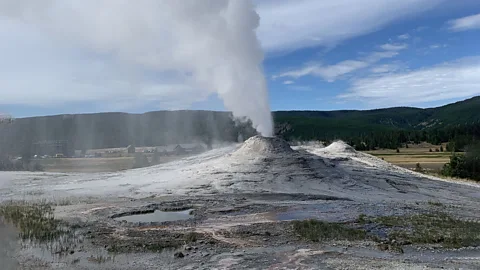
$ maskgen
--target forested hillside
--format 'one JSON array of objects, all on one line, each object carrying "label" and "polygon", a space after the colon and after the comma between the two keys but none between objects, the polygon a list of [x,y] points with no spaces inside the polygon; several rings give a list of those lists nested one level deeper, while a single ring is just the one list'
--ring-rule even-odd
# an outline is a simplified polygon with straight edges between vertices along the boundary
[{"label": "forested hillside", "polygon": [[50,140],[68,140],[76,150],[87,149],[125,147],[129,145],[144,146],[164,145],[178,143],[200,142],[209,143],[213,140],[226,141],[237,141],[239,134],[246,138],[256,133],[249,124],[234,121],[230,113],[224,112],[200,111],[158,111],[141,114],[113,113],[104,113],[73,115],[63,115],[14,119],[14,123],[6,123],[0,124],[0,149],[11,154],[19,154],[32,143]]},{"label": "forested hillside", "polygon": [[[124,147],[131,144],[138,146],[148,146],[201,141],[208,143],[213,140],[228,141],[237,141],[239,137],[246,138],[256,133],[249,125],[238,121],[234,121],[230,113],[206,111],[159,111],[142,114],[112,113],[104,113],[73,115],[64,115],[24,118],[17,119],[12,123],[0,123],[0,151],[17,155],[32,143],[47,140],[69,140],[75,149],[82,149]],[[405,107],[360,111],[279,111],[273,113],[275,124],[275,134],[289,140],[315,140],[330,141],[341,138],[361,150],[378,147],[387,148],[395,148],[408,141],[428,141],[436,144],[441,142],[452,141],[451,146],[459,149],[480,137],[480,97],[475,97],[467,100],[436,108],[424,109]]]},{"label": "forested hillside", "polygon": [[277,132],[289,140],[308,140],[317,139],[325,141],[330,141],[336,139],[342,139],[362,150],[376,147],[387,148],[396,148],[401,144],[410,141],[416,142],[427,141],[436,144],[449,141],[457,141],[457,148],[460,148],[471,141],[480,138],[480,97],[475,97],[470,99],[440,107],[424,109],[403,107],[362,111],[333,111],[329,112],[313,111],[281,111],[274,114]]}]

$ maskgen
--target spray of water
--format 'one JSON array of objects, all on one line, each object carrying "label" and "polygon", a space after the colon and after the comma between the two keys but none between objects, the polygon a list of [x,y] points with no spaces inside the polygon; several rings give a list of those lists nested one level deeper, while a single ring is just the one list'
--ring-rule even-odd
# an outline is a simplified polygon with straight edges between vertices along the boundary
[{"label": "spray of water", "polygon": [[250,0],[184,0],[180,1],[168,0],[143,0],[139,1],[123,0],[47,0],[43,1],[31,0],[0,0],[0,16],[34,25],[55,40],[62,40],[95,53],[115,58],[115,60],[130,65],[136,69],[143,69],[160,74],[173,74],[184,83],[195,87],[202,95],[216,93],[223,100],[225,107],[238,117],[248,117],[259,132],[265,136],[271,136],[273,127],[269,104],[267,87],[262,68],[263,54],[258,42],[255,31],[259,24],[259,18]]}]

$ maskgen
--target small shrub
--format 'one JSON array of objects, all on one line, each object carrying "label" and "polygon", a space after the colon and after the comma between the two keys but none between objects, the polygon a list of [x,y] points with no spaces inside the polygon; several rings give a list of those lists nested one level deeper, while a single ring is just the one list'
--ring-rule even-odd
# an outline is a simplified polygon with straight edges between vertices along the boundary
[{"label": "small shrub", "polygon": [[428,201],[428,204],[434,206],[443,206],[443,204],[439,202],[435,201]]},{"label": "small shrub", "polygon": [[188,243],[196,242],[198,238],[198,237],[197,233],[193,232],[188,232],[190,233],[185,234],[185,242]]},{"label": "small shrub", "polygon": [[323,240],[360,240],[366,238],[366,232],[363,230],[349,228],[342,224],[334,223],[329,223],[312,219],[312,220],[297,221],[293,221],[293,229],[298,235],[304,239],[316,242]]},{"label": "small shrub", "polygon": [[364,224],[369,222],[369,220],[368,220],[366,215],[364,214],[360,214],[357,219],[357,222],[361,224]]},{"label": "small shrub", "polygon": [[415,171],[418,172],[422,172],[425,170],[421,167],[420,163],[416,163]]},{"label": "small shrub", "polygon": [[400,153],[400,149],[398,147],[396,150],[396,153]]}]

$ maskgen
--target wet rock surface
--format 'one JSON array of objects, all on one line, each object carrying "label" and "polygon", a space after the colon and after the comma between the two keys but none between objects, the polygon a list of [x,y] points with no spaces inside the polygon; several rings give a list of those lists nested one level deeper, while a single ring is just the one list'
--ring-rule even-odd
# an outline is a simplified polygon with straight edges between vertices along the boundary
[{"label": "wet rock surface", "polygon": [[[32,266],[45,267],[42,269],[159,269],[261,269],[296,269],[307,266],[317,269],[368,269],[374,267],[386,269],[390,267],[409,269],[417,266],[427,269],[436,269],[440,267],[462,267],[466,269],[474,269],[480,265],[479,248],[446,250],[438,246],[433,249],[420,245],[389,239],[389,231],[384,225],[368,222],[363,217],[359,218],[357,213],[369,213],[369,217],[376,213],[384,213],[383,209],[397,209],[389,214],[400,215],[428,212],[434,210],[430,204],[411,204],[402,206],[361,204],[350,200],[334,200],[309,196],[278,194],[276,199],[274,193],[264,197],[255,194],[185,197],[149,198],[127,202],[108,202],[109,208],[103,208],[98,205],[83,205],[86,215],[81,219],[86,221],[73,224],[85,237],[85,241],[62,257],[46,256],[26,251],[20,258],[25,269],[37,269]],[[368,237],[363,240],[348,241],[331,239],[319,241],[311,241],[301,238],[289,220],[282,221],[277,219],[278,214],[291,211],[304,212],[319,216],[323,220],[351,228],[365,231]],[[119,213],[149,209],[183,209],[183,206],[195,208],[193,220],[184,220],[172,222],[139,224],[130,224],[116,221],[112,218]],[[78,209],[70,209],[67,215],[75,215],[79,213]],[[345,215],[348,209],[358,211],[351,215]],[[167,208],[173,204],[178,208]],[[330,211],[333,207],[337,211]]]}]

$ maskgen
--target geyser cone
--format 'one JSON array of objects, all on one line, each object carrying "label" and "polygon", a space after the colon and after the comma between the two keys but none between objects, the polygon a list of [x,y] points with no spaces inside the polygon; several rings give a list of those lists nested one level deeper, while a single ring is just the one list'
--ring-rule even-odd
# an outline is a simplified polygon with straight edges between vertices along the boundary
[{"label": "geyser cone", "polygon": [[276,137],[265,137],[258,135],[247,139],[243,144],[233,155],[238,156],[252,157],[257,156],[270,156],[290,154],[294,152],[291,148],[289,144],[283,139]]}]

